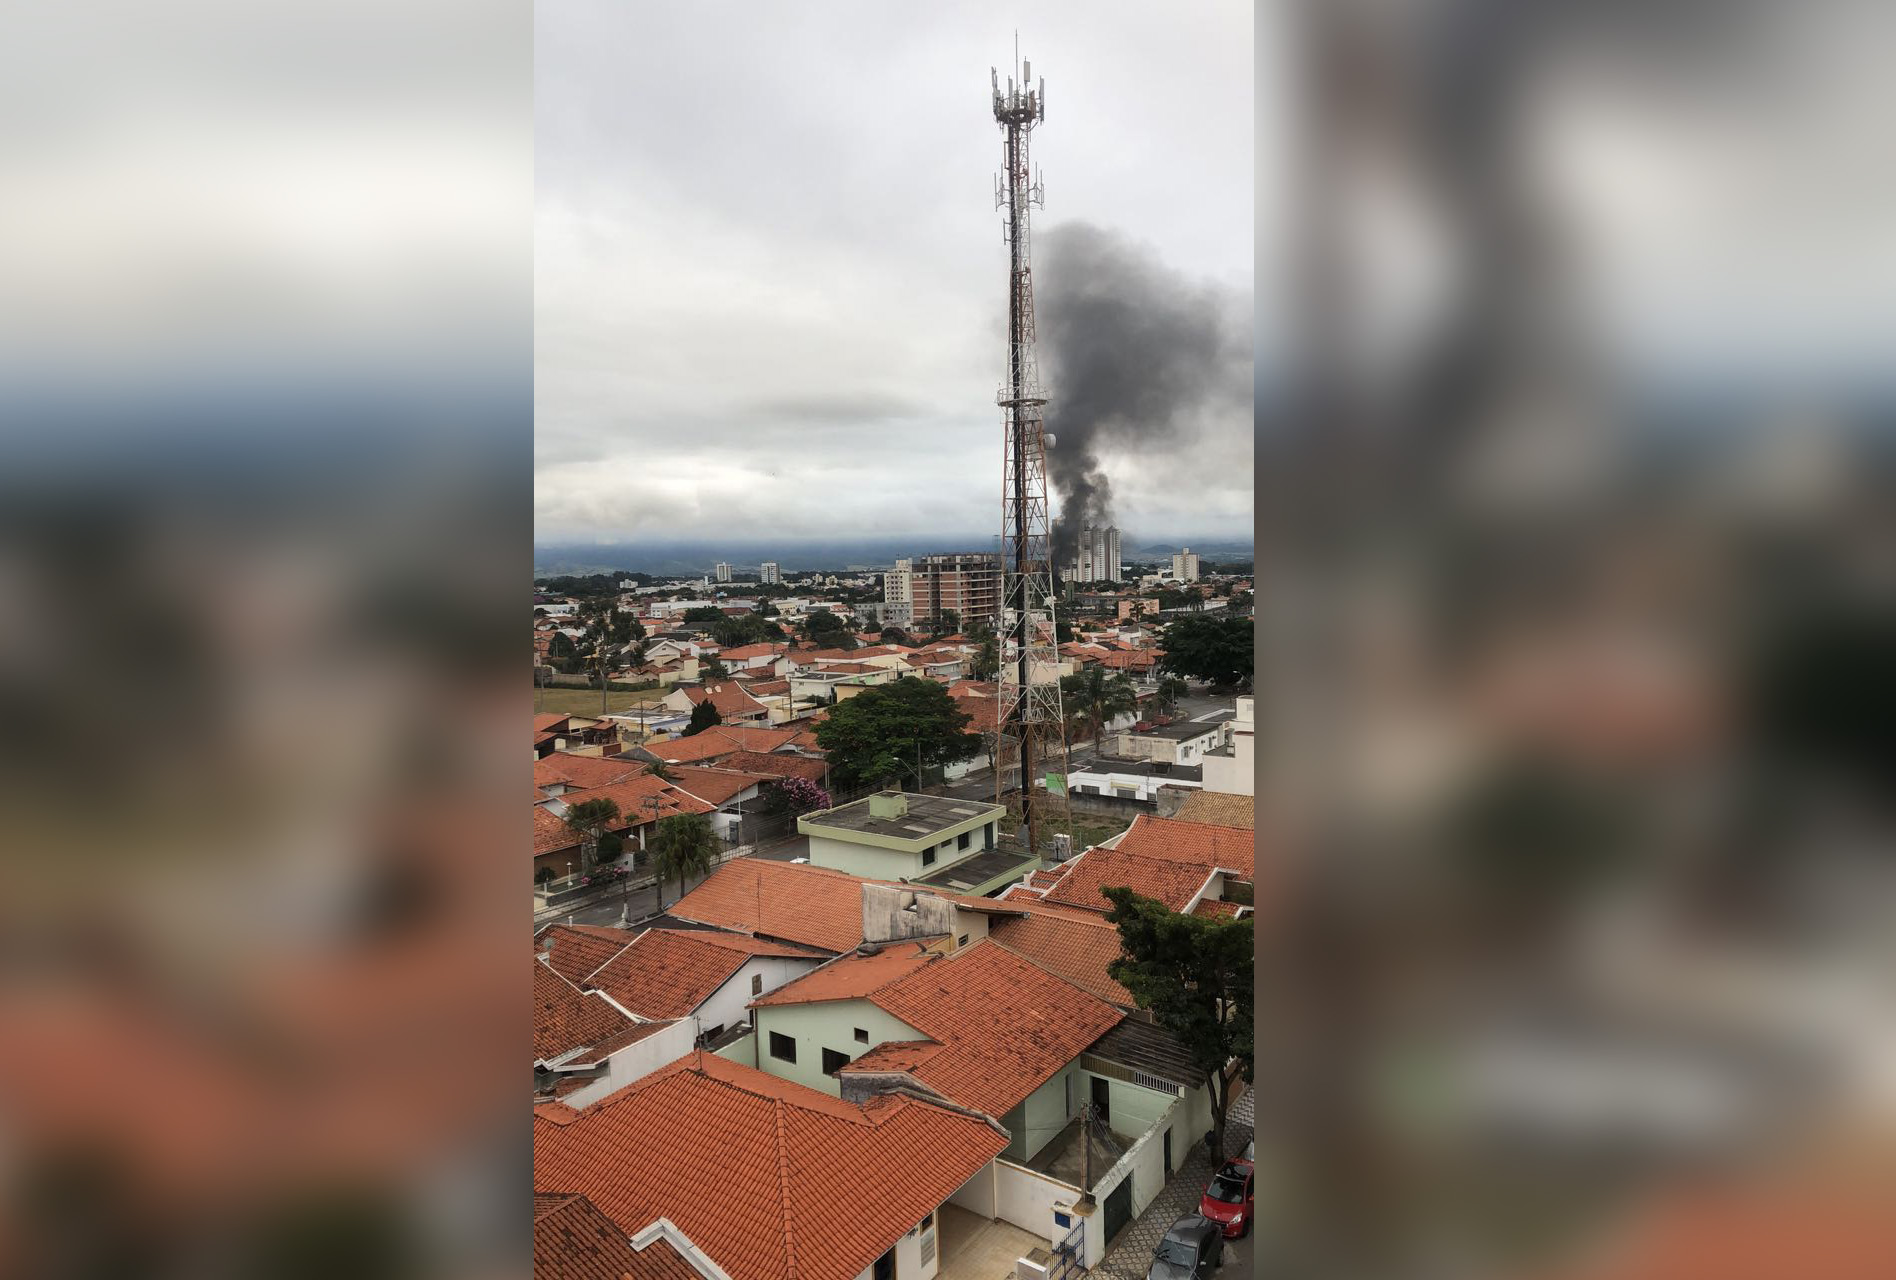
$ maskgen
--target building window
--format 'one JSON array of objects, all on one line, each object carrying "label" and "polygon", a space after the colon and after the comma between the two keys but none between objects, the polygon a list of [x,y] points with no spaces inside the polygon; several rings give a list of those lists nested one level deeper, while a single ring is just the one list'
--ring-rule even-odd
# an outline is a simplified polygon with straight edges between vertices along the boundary
[{"label": "building window", "polygon": [[972,836],[972,832],[965,832],[960,834],[957,840],[957,850],[965,850],[969,848]]},{"label": "building window", "polygon": [[763,978],[761,974],[753,974],[751,981],[751,995],[756,996],[762,994],[763,988]]},{"label": "building window", "polygon": [[1056,1226],[1063,1229],[1069,1228],[1072,1223],[1072,1218],[1067,1213],[1056,1211],[1053,1216],[1054,1220]]},{"label": "building window", "polygon": [[969,935],[960,935],[957,944],[960,947],[966,947],[969,942]]},{"label": "building window", "polygon": [[867,1029],[859,1028],[854,1028],[854,1039],[859,1043],[867,1044],[869,1040]]},{"label": "building window", "polygon": [[936,852],[932,847],[922,851],[921,858],[921,862],[923,866],[932,865],[936,859]]},{"label": "building window", "polygon": [[769,1038],[769,1052],[771,1057],[794,1064],[796,1060],[796,1043],[794,1038],[777,1032],[771,1032]]},{"label": "building window", "polygon": [[989,822],[984,829],[984,848],[994,848],[995,822]]},{"label": "building window", "polygon": [[845,1053],[826,1048],[821,1051],[822,1059],[822,1070],[825,1075],[834,1075],[851,1060]]}]

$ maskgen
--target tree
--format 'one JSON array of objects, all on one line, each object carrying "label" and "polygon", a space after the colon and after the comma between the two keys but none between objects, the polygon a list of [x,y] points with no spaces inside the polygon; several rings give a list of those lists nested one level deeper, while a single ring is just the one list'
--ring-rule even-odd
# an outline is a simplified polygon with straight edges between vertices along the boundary
[{"label": "tree", "polygon": [[707,679],[723,679],[728,677],[729,673],[719,657],[715,655],[705,657],[702,667],[702,678]]},{"label": "tree", "polygon": [[961,623],[959,613],[952,609],[944,609],[938,612],[934,629],[934,634],[939,637],[955,634],[960,631]]},{"label": "tree", "polygon": [[616,803],[608,797],[596,797],[569,807],[564,819],[566,825],[581,839],[581,870],[584,871],[599,860],[601,841],[608,828],[619,820],[621,815]]},{"label": "tree", "polygon": [[1157,695],[1161,704],[1169,710],[1175,707],[1179,698],[1189,694],[1189,682],[1182,678],[1174,675],[1167,675],[1160,679],[1157,686]]},{"label": "tree", "polygon": [[1234,613],[1242,612],[1252,607],[1254,600],[1253,593],[1245,590],[1235,590],[1230,593],[1229,608]]},{"label": "tree", "polygon": [[1096,739],[1105,725],[1123,715],[1136,711],[1137,695],[1131,682],[1124,674],[1109,676],[1100,666],[1090,666],[1061,679],[1062,700],[1068,713],[1090,732],[1087,736]]},{"label": "tree", "polygon": [[705,814],[676,814],[657,823],[652,850],[654,870],[658,881],[660,906],[663,910],[663,884],[668,879],[678,879],[681,898],[688,877],[708,874],[720,850],[720,843]]},{"label": "tree", "polygon": [[714,623],[724,621],[727,616],[721,609],[715,606],[699,606],[687,610],[683,615],[681,621],[688,623]]},{"label": "tree", "polygon": [[866,784],[884,786],[914,775],[917,769],[969,758],[982,750],[981,736],[966,731],[970,719],[940,683],[913,676],[865,689],[860,694],[835,704],[816,730],[817,741],[826,751],[836,785],[844,789]]},{"label": "tree", "polygon": [[1189,616],[1166,625],[1161,642],[1165,653],[1160,667],[1167,672],[1219,685],[1247,688],[1252,684],[1254,664],[1252,619],[1244,617]]},{"label": "tree", "polygon": [[881,641],[886,644],[912,645],[913,641],[907,633],[898,627],[890,625],[882,627],[880,634]]},{"label": "tree", "polygon": [[822,648],[855,649],[856,641],[843,618],[827,610],[819,610],[809,614],[803,624],[805,637],[812,643]]},{"label": "tree", "polygon": [[1122,955],[1108,964],[1108,972],[1185,1047],[1195,1068],[1204,1073],[1213,1109],[1212,1154],[1214,1168],[1222,1163],[1230,1083],[1224,1071],[1235,1058],[1247,1083],[1254,1080],[1254,930],[1252,920],[1182,915],[1125,887],[1106,887],[1101,891],[1114,905],[1105,918],[1119,929]]},{"label": "tree", "polygon": [[1074,642],[1075,633],[1071,623],[1064,618],[1056,618],[1055,622],[1056,638],[1056,643],[1062,644]]},{"label": "tree", "polygon": [[708,696],[693,707],[688,725],[682,736],[691,737],[722,722],[722,715]]},{"label": "tree", "polygon": [[831,807],[829,792],[815,782],[803,778],[789,777],[780,780],[765,790],[764,795],[767,811],[774,814],[803,814]]}]

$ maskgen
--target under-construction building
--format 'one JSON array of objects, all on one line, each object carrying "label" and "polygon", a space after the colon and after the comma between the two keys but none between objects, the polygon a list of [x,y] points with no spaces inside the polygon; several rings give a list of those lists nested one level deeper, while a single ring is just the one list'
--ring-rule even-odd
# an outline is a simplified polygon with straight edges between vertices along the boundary
[{"label": "under-construction building", "polygon": [[891,598],[892,590],[907,604],[908,621],[917,627],[934,631],[942,622],[944,613],[953,612],[961,630],[978,621],[998,629],[1002,588],[1002,568],[999,556],[988,552],[954,552],[927,555],[898,563],[898,574],[885,576],[885,599]]}]

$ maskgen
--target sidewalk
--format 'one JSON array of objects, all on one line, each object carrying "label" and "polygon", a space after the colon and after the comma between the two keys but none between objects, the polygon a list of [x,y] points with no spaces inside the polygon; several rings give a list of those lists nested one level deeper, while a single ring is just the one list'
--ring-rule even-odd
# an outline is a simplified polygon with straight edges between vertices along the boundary
[{"label": "sidewalk", "polygon": [[[1110,1277],[1114,1280],[1144,1280],[1158,1244],[1167,1229],[1179,1218],[1197,1211],[1202,1194],[1215,1172],[1201,1140],[1192,1146],[1189,1155],[1144,1213],[1123,1228],[1099,1264],[1088,1273],[1090,1277]],[[1227,1117],[1225,1147],[1228,1157],[1238,1155],[1252,1138],[1254,1123],[1254,1092],[1249,1086],[1233,1103]]]}]

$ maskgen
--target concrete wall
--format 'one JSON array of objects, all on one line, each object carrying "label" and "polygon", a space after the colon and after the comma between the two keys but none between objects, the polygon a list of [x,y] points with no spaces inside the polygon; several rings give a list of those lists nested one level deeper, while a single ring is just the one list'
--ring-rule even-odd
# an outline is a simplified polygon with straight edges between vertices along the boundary
[{"label": "concrete wall", "polygon": [[689,1053],[696,1041],[696,1025],[692,1018],[684,1018],[612,1055],[607,1061],[607,1071],[597,1081],[565,1096],[562,1101],[575,1108],[581,1108],[639,1079]]},{"label": "concrete wall", "polygon": [[944,864],[939,854],[936,864],[923,868],[919,855],[836,839],[812,833],[808,837],[810,862],[815,865],[841,871],[853,875],[890,880],[916,877]]},{"label": "concrete wall", "polygon": [[1090,1099],[1091,1080],[1098,1078],[1107,1079],[1109,1094],[1110,1126],[1115,1132],[1134,1137],[1144,1135],[1177,1100],[1176,1095],[1162,1093],[1137,1085],[1107,1077],[1097,1077],[1090,1073],[1084,1073],[1078,1087],[1085,1089]]},{"label": "concrete wall", "polygon": [[1014,1160],[1028,1160],[1054,1138],[1071,1118],[1082,1099],[1080,1078],[1082,1074],[1075,1064],[1070,1064],[1044,1083],[1010,1114],[1010,1120],[1003,1122],[1013,1136],[1005,1155]]},{"label": "concrete wall", "polygon": [[[1053,1216],[1054,1210],[1069,1210],[1081,1194],[1078,1188],[998,1158],[994,1163],[996,1173],[995,1198],[996,1206],[995,1217],[1033,1233],[1051,1244],[1064,1237],[1068,1228],[1055,1227]],[[1095,1257],[1088,1260],[1089,1267],[1098,1261]]]},{"label": "concrete wall", "polygon": [[[865,999],[824,1003],[767,1007],[754,1010],[757,1033],[757,1065],[760,1069],[835,1096],[840,1096],[839,1081],[823,1073],[821,1049],[830,1048],[847,1054],[852,1060],[878,1044],[892,1040],[922,1039],[921,1034]],[[797,1061],[792,1065],[769,1055],[769,1035],[772,1031],[791,1036],[797,1041]],[[856,1026],[868,1031],[868,1044],[856,1042],[852,1034]]]},{"label": "concrete wall", "polygon": [[1181,1144],[1178,1119],[1186,1100],[1175,1098],[1159,1119],[1106,1173],[1096,1180],[1092,1194],[1101,1207],[1088,1218],[1082,1259],[1089,1268],[1097,1265],[1106,1248],[1104,1204],[1109,1194],[1127,1180],[1132,1182],[1132,1213],[1135,1218],[1147,1208],[1163,1189],[1168,1178],[1164,1165],[1164,1133],[1173,1129],[1173,1161],[1182,1164],[1184,1150]]},{"label": "concrete wall", "polygon": [[1204,789],[1218,793],[1255,796],[1256,777],[1254,733],[1245,728],[1233,732],[1233,756],[1206,755],[1202,759]]},{"label": "concrete wall", "polygon": [[955,1204],[972,1212],[985,1219],[996,1218],[996,1166],[991,1161],[951,1196],[948,1203]]},{"label": "concrete wall", "polygon": [[755,1069],[758,1065],[756,1058],[756,1049],[757,1037],[753,1034],[743,1037],[715,1051],[716,1055],[725,1057],[730,1060]]},{"label": "concrete wall", "polygon": [[[864,884],[862,888],[863,934],[865,941],[877,942],[955,934],[959,928],[958,915],[978,913],[961,913],[948,901],[923,891]],[[812,837],[811,844],[813,850],[817,840]]]}]

